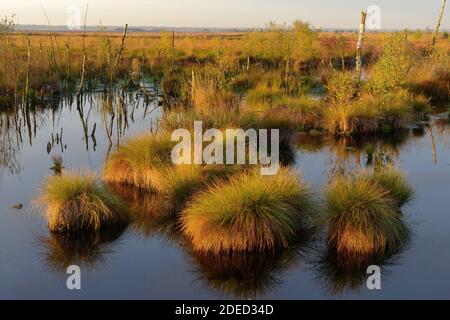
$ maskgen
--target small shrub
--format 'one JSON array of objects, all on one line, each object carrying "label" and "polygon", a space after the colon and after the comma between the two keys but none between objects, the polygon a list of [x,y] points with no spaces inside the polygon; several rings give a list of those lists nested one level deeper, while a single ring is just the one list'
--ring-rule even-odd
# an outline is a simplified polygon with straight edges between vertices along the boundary
[{"label": "small shrub", "polygon": [[413,64],[414,59],[413,50],[403,34],[392,34],[385,45],[384,49],[379,61],[374,67],[372,76],[369,82],[369,85],[373,92],[381,95],[386,94],[399,89],[405,85],[408,74]]}]

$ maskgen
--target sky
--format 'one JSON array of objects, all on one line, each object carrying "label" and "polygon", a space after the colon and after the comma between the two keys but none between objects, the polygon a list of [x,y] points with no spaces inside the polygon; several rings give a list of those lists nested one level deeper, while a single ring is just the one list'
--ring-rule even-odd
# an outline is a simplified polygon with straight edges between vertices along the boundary
[{"label": "sky", "polygon": [[[42,5],[48,15],[52,25],[66,25],[68,21],[76,21],[76,19],[89,3],[87,24],[93,26],[98,25],[100,21],[106,26],[118,26],[127,23],[131,26],[195,27],[217,27],[232,28],[263,27],[267,22],[272,21],[289,24],[298,19],[309,22],[314,26],[322,28],[357,28],[359,23],[359,12],[371,5],[377,5],[381,10],[381,29],[415,29],[434,28],[443,0],[286,0],[104,0],[0,0],[0,16],[15,13],[17,24],[47,24]],[[448,3],[442,25],[442,29],[450,29],[450,5]]]}]

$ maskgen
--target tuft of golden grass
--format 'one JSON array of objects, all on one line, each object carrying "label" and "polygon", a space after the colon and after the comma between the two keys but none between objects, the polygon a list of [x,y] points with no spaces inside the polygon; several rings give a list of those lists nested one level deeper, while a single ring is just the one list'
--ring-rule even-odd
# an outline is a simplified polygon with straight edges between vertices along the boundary
[{"label": "tuft of golden grass", "polygon": [[324,126],[330,134],[350,134],[359,133],[363,134],[372,133],[379,131],[379,123],[380,113],[378,108],[373,108],[371,104],[348,102],[350,103],[333,106],[326,109],[324,120]]},{"label": "tuft of golden grass", "polygon": [[339,254],[352,255],[362,255],[383,254],[385,250],[394,248],[402,244],[407,236],[407,230],[400,218],[397,202],[390,190],[386,188],[366,173],[363,173],[348,177],[338,176],[331,182],[326,191],[325,195],[327,211],[326,224],[328,228],[328,240],[330,247],[335,248]]},{"label": "tuft of golden grass", "polygon": [[207,190],[194,196],[182,214],[181,220],[183,233],[190,239],[195,250],[214,253],[227,252],[239,252],[273,250],[280,248],[287,248],[297,236],[301,225],[305,221],[310,208],[310,197],[308,186],[300,180],[296,173],[283,167],[275,176],[261,176],[258,170],[254,169],[234,176],[227,181],[216,182]]},{"label": "tuft of golden grass", "polygon": [[160,179],[156,185],[156,190],[161,194],[167,196],[175,207],[178,207],[184,203],[190,196],[201,188],[207,182],[206,178],[203,174],[201,165],[177,165],[173,166],[167,166],[161,169],[160,174]]},{"label": "tuft of golden grass", "polygon": [[171,162],[171,152],[175,144],[168,135],[159,135],[146,134],[129,139],[126,142],[110,155],[105,164],[103,172],[103,179],[108,182],[113,183],[119,183],[131,185],[140,188],[155,190],[161,178],[159,169],[164,167]]},{"label": "tuft of golden grass", "polygon": [[396,202],[398,207],[399,208],[410,201],[413,197],[414,193],[413,187],[407,183],[404,174],[393,167],[389,165],[389,167],[377,169],[374,169],[371,174],[371,178],[387,190]]},{"label": "tuft of golden grass", "polygon": [[110,192],[106,186],[99,182],[96,175],[92,173],[82,173],[74,171],[69,171],[61,175],[48,177],[40,188],[39,196],[35,201],[36,205],[43,210],[45,218],[48,222],[49,229],[56,232],[63,231],[99,230],[104,226],[127,223],[128,216],[122,202],[114,195]]},{"label": "tuft of golden grass", "polygon": [[232,111],[236,112],[239,107],[239,98],[233,92],[222,89],[217,87],[216,82],[212,79],[208,79],[204,77],[199,78],[195,79],[194,84],[192,91],[192,104],[195,111],[201,114],[205,114],[213,110],[217,111],[218,110],[224,112],[232,110]]}]

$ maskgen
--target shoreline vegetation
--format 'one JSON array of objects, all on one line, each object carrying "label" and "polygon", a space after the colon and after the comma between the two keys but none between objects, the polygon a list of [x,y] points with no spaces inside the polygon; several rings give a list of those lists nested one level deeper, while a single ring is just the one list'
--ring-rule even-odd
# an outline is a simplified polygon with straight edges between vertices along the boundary
[{"label": "shoreline vegetation", "polygon": [[[150,79],[161,88],[160,102],[165,110],[158,133],[143,133],[123,143],[107,155],[101,176],[67,171],[63,168],[44,182],[37,201],[54,236],[47,245],[57,248],[70,237],[60,236],[69,231],[101,232],[104,226],[128,224],[148,235],[167,224],[174,241],[184,241],[184,246],[203,268],[209,268],[209,261],[223,254],[238,265],[246,260],[241,254],[260,253],[268,254],[292,249],[300,239],[313,232],[325,238],[327,250],[340,259],[344,256],[365,263],[397,251],[408,241],[408,228],[400,210],[413,196],[413,188],[407,184],[402,173],[389,164],[368,144],[364,150],[367,154],[366,170],[345,174],[335,173],[325,190],[323,199],[310,192],[307,184],[293,168],[295,135],[299,133],[329,137],[341,136],[348,137],[391,135],[425,123],[433,104],[450,102],[450,48],[447,34],[438,33],[438,41],[433,41],[429,32],[368,33],[359,57],[355,57],[357,34],[322,33],[300,20],[289,26],[270,23],[264,31],[255,31],[234,35],[178,35],[165,31],[159,36],[129,35],[126,28],[120,38],[101,29],[93,36],[49,33],[45,36],[15,33],[13,20],[4,18],[1,36],[3,64],[0,60],[0,107],[25,114],[45,97],[63,95],[76,95],[78,99],[91,90],[110,92],[117,90],[144,90],[142,81]],[[170,140],[170,132],[179,128],[191,130],[195,121],[202,121],[204,128],[280,129],[282,167],[276,175],[264,177],[248,165],[172,165],[170,155],[175,143]],[[362,61],[362,70],[358,70],[356,61]],[[230,291],[234,289],[234,279],[230,279]]]},{"label": "shoreline vegetation", "polygon": [[1,19],[0,108],[22,111],[32,108],[45,98],[63,95],[77,95],[94,90],[108,91],[134,89],[142,89],[142,81],[147,78],[161,86],[163,105],[167,108],[199,113],[236,109],[299,131],[338,135],[363,135],[390,132],[410,126],[425,119],[433,104],[447,104],[450,98],[450,49],[447,32],[439,33],[436,39],[431,32],[412,31],[394,32],[366,32],[361,52],[362,78],[358,77],[358,58],[355,53],[358,34],[322,32],[299,20],[290,26],[270,22],[265,29],[229,35],[225,34],[193,35],[164,32],[158,35],[129,33],[126,25],[122,34],[107,32],[101,25],[96,33],[23,33],[15,31],[14,16]]}]

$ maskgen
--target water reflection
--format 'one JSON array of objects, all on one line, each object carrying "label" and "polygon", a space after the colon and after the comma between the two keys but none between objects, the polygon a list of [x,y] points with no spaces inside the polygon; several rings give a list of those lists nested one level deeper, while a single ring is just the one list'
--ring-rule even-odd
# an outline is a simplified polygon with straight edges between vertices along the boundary
[{"label": "water reflection", "polygon": [[407,232],[405,241],[397,247],[388,249],[384,254],[368,255],[347,255],[339,254],[335,248],[327,247],[318,250],[319,254],[313,259],[312,266],[317,279],[323,284],[327,293],[331,295],[339,295],[351,291],[356,292],[366,287],[366,282],[368,278],[367,267],[374,265],[381,267],[382,278],[388,277],[390,268],[398,264],[403,252],[405,252],[409,246],[411,235],[411,231],[407,226],[405,229]]},{"label": "water reflection", "polygon": [[[48,99],[37,100],[31,105],[27,104],[0,110],[0,168],[6,168],[10,175],[16,175],[21,172],[20,159],[21,150],[25,144],[32,147],[40,131],[47,135],[47,141],[45,145],[46,154],[57,152],[63,154],[70,146],[66,135],[73,134],[72,129],[77,120],[79,124],[79,131],[86,151],[96,151],[99,143],[106,144],[110,150],[113,145],[118,145],[135,123],[148,123],[150,131],[157,131],[162,112],[160,102],[159,92],[155,84],[149,85],[143,84],[139,90],[133,91],[116,90],[109,92],[96,92],[83,95],[79,97],[71,95]],[[66,122],[70,117],[70,123]]]},{"label": "water reflection", "polygon": [[283,276],[288,269],[298,266],[303,256],[307,254],[313,239],[314,230],[304,230],[303,236],[299,238],[296,244],[288,250],[272,252],[248,253],[226,253],[218,255],[194,251],[187,240],[183,235],[178,224],[177,219],[172,207],[166,198],[137,189],[129,186],[117,184],[109,184],[108,187],[124,201],[129,209],[132,216],[130,230],[139,236],[145,239],[157,236],[170,243],[175,245],[185,252],[194,267],[194,272],[199,275],[198,279],[204,282],[208,287],[233,298],[248,299],[264,295],[281,285]]},{"label": "water reflection", "polygon": [[285,250],[258,252],[253,253],[247,252],[214,254],[195,251],[186,245],[185,250],[194,268],[194,272],[198,275],[198,279],[204,283],[210,288],[225,296],[236,299],[253,299],[261,297],[282,286],[283,282],[283,278],[288,270],[295,268],[298,270],[304,259],[310,252],[314,238],[314,230],[304,230],[303,234],[298,238],[296,243],[290,248]]},{"label": "water reflection", "polygon": [[17,124],[17,117],[14,116],[14,114],[7,111],[8,112],[0,112],[0,168],[6,168],[9,174],[14,175],[20,173],[21,169],[20,161],[19,160],[22,140],[21,135],[20,129],[22,125],[22,121],[21,118]]},{"label": "water reflection", "polygon": [[88,268],[94,268],[102,264],[106,261],[106,255],[112,253],[119,240],[128,227],[125,225],[111,227],[105,228],[97,232],[82,232],[60,233],[50,233],[49,236],[39,238],[40,245],[43,250],[43,255],[46,266],[53,272],[65,272],[68,266],[73,265],[82,266]]},{"label": "water reflection", "polygon": [[331,177],[337,174],[344,174],[349,173],[357,168],[393,163],[398,160],[402,149],[414,140],[414,136],[411,135],[411,130],[401,130],[388,135],[368,136],[330,136],[319,134],[298,134],[294,140],[299,153],[313,154],[325,152],[328,154],[328,161],[325,174]]},{"label": "water reflection", "polygon": [[173,210],[173,206],[166,197],[151,193],[126,185],[112,183],[108,185],[109,189],[121,199],[129,210],[131,217],[131,222],[130,229],[136,234],[146,239],[150,238],[156,235],[163,235],[169,241],[177,243],[183,242],[177,222],[176,216]]},{"label": "water reflection", "polygon": [[300,256],[296,250],[287,250],[276,253],[272,252],[258,253],[243,253],[214,255],[190,251],[188,253],[193,264],[195,272],[199,274],[199,279],[205,282],[207,286],[223,294],[232,298],[245,299],[252,299],[263,295],[281,286],[284,273],[290,268],[297,267],[300,263]]},{"label": "water reflection", "polygon": [[[124,200],[134,216],[129,226],[95,233],[73,234],[50,234],[39,239],[45,265],[53,272],[64,272],[69,265],[76,264],[94,269],[108,262],[113,252],[117,250],[122,259],[126,255],[117,248],[127,229],[140,238],[129,241],[123,251],[130,251],[131,247],[140,241],[157,237],[174,244],[186,254],[195,271],[194,276],[209,288],[229,297],[246,299],[264,296],[275,296],[289,270],[294,269],[301,273],[305,268],[304,262],[313,268],[316,275],[329,294],[340,294],[365,288],[367,266],[374,264],[382,266],[384,276],[397,263],[407,248],[407,244],[380,257],[341,257],[331,248],[319,249],[320,255],[310,260],[312,240],[291,250],[256,254],[212,255],[193,252],[181,233],[170,204],[164,198],[122,186],[111,186],[112,190]],[[11,175],[18,175],[26,162],[20,157],[24,154],[33,161],[36,154],[43,154],[49,157],[60,155],[65,159],[55,157],[53,164],[44,159],[45,169],[52,167],[55,174],[65,165],[70,167],[79,160],[78,154],[100,150],[93,166],[96,170],[101,168],[106,151],[117,145],[130,134],[147,130],[157,131],[162,110],[159,103],[157,90],[150,89],[145,91],[110,93],[99,92],[83,96],[78,100],[74,97],[64,97],[60,99],[40,101],[34,107],[13,109],[0,111],[0,167]],[[372,166],[378,161],[399,161],[400,155],[406,155],[405,161],[411,161],[414,165],[422,163],[414,158],[420,153],[438,162],[439,155],[443,153],[441,145],[449,146],[449,121],[448,114],[433,116],[429,125],[420,125],[407,130],[384,136],[374,137],[349,137],[333,138],[322,135],[297,135],[296,145],[300,153],[311,154],[322,152],[330,158],[329,163],[315,163],[305,170],[311,174],[311,181],[327,181],[324,176],[343,169],[348,170],[356,166]],[[25,194],[38,183],[39,174],[27,172],[26,183],[11,185]],[[440,219],[444,202],[441,190],[432,190],[425,178],[422,191],[429,187],[436,195],[436,209],[430,219]],[[283,163],[290,164],[296,155],[289,149],[282,153]],[[16,221],[21,216],[3,215],[2,222]],[[406,147],[418,141],[414,154],[405,152]],[[169,262],[185,263],[182,254]],[[141,277],[142,276],[118,273],[107,276]],[[18,244],[16,248],[24,254],[32,254]],[[421,203],[430,199],[419,199],[419,209],[429,205]],[[9,259],[7,265],[14,265],[19,260]],[[412,273],[411,267],[405,265],[403,271]],[[433,227],[432,232],[423,236],[430,238],[435,236]],[[166,249],[162,246],[154,252],[158,254]],[[21,277],[12,272],[5,277]],[[438,231],[436,238],[447,239]],[[313,170],[317,167],[323,170],[323,174]],[[170,269],[171,264],[158,267]],[[424,180],[422,174],[415,178]],[[5,198],[12,196],[7,191]],[[43,137],[44,143],[37,139]],[[14,236],[6,235],[8,240]],[[155,268],[154,273],[162,271]]]}]

